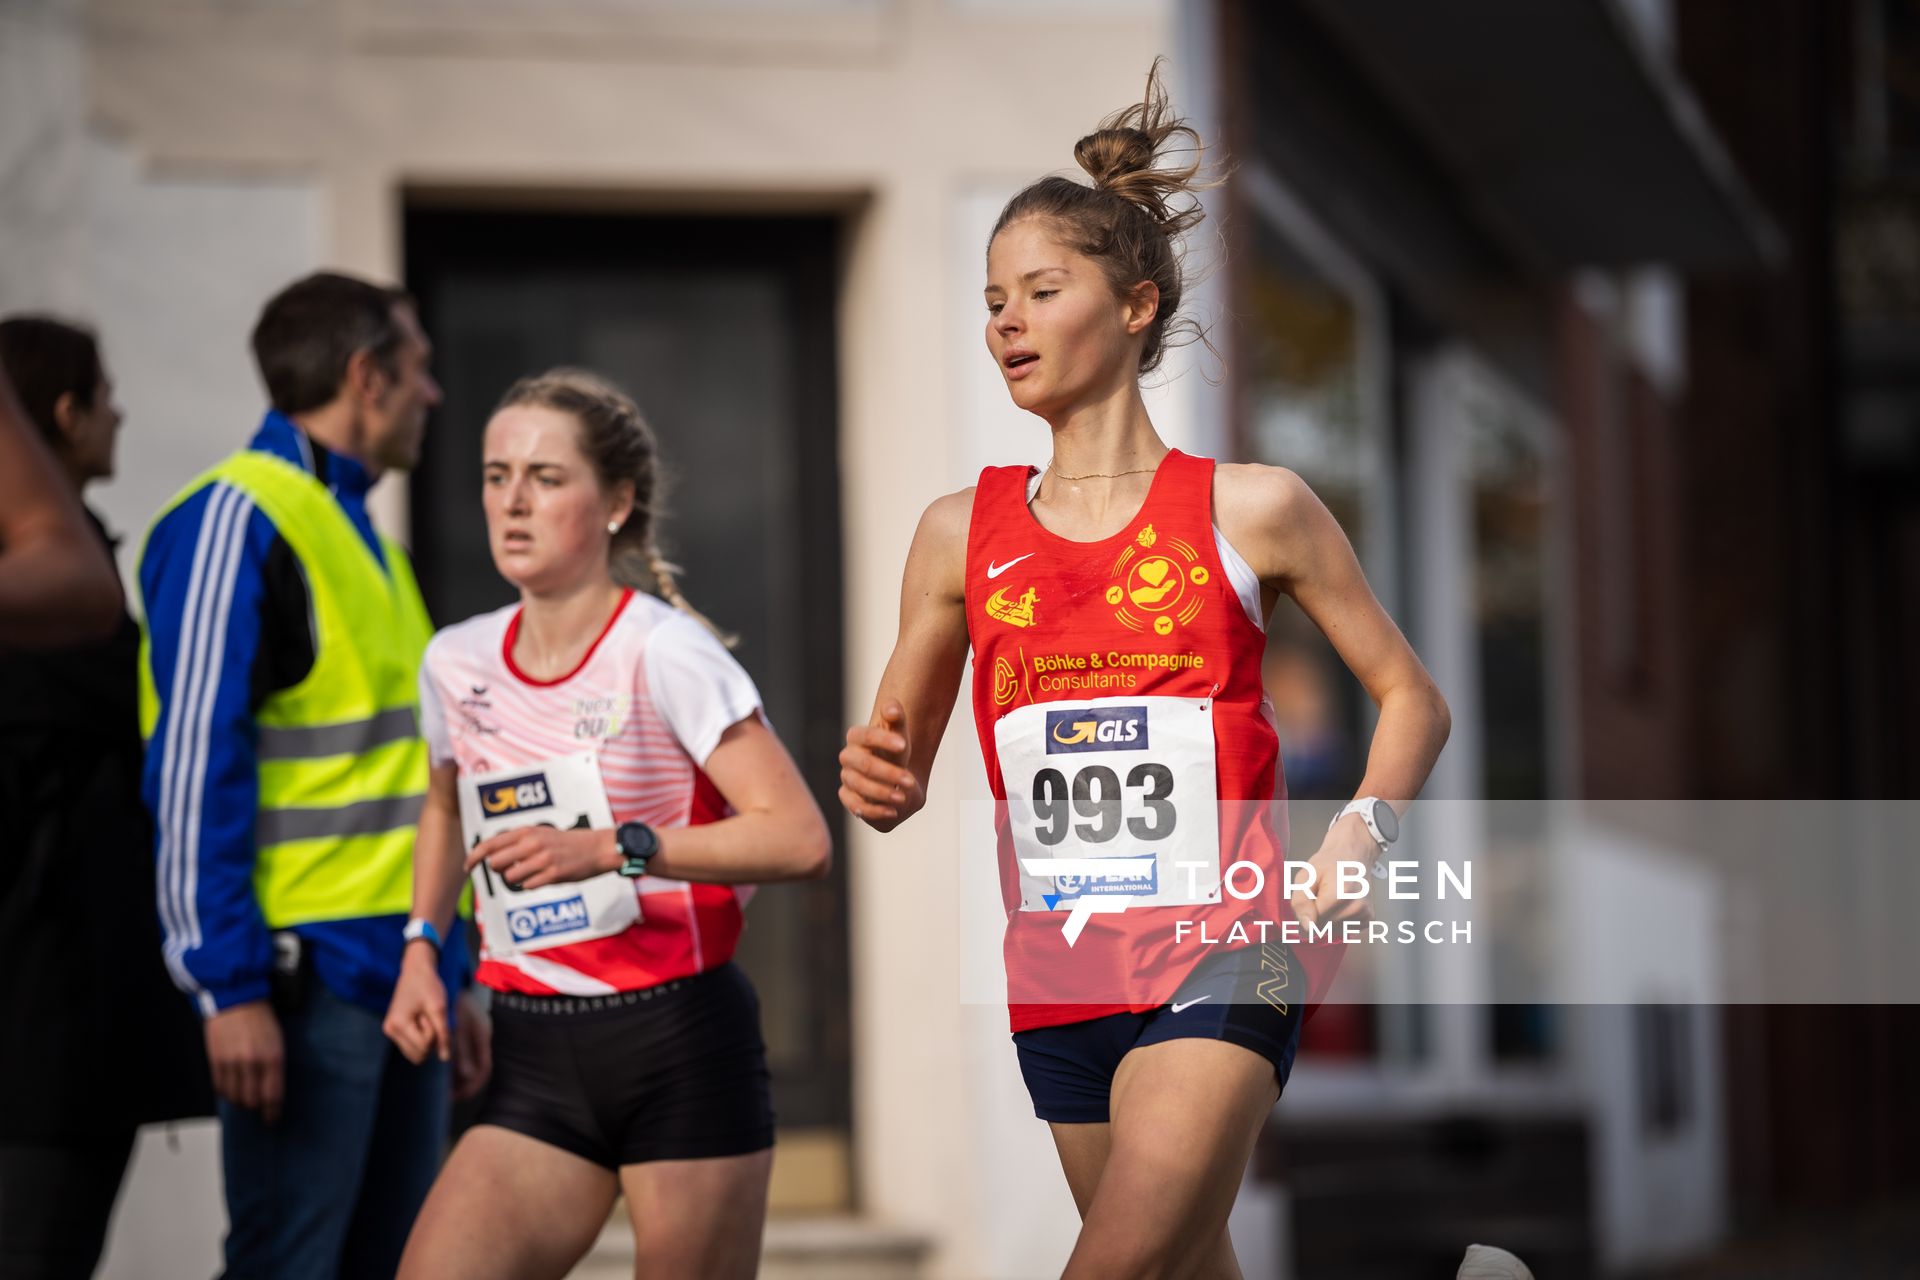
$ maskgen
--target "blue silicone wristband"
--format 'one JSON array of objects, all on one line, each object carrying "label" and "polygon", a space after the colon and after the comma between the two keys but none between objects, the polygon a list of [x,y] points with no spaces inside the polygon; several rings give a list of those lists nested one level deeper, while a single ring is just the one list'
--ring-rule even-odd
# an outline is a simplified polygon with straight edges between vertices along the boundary
[{"label": "blue silicone wristband", "polygon": [[424,939],[430,942],[438,953],[444,950],[444,943],[437,929],[432,922],[423,918],[414,918],[409,921],[403,931],[403,939],[408,942],[418,938]]}]

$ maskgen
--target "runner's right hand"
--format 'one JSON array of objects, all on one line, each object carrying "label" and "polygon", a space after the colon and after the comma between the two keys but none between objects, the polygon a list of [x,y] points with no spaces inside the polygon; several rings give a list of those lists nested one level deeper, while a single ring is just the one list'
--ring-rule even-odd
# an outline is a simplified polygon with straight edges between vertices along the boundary
[{"label": "runner's right hand", "polygon": [[456,1101],[464,1101],[479,1095],[489,1080],[492,1068],[490,1015],[470,987],[461,993],[458,1003],[453,1060],[453,1096]]},{"label": "runner's right hand", "polygon": [[230,1006],[204,1021],[204,1034],[214,1090],[219,1096],[240,1107],[259,1111],[266,1125],[278,1123],[284,1094],[284,1048],[281,1028],[270,1004],[263,999]]},{"label": "runner's right hand", "polygon": [[438,971],[437,954],[428,942],[409,942],[403,957],[400,977],[381,1029],[410,1062],[418,1066],[431,1054],[446,1062],[451,1054],[446,987]]},{"label": "runner's right hand", "polygon": [[840,753],[841,772],[840,801],[847,811],[881,832],[889,831],[925,804],[925,790],[907,767],[909,747],[904,711],[896,700],[885,705],[871,725],[855,725],[847,730],[847,744]]}]

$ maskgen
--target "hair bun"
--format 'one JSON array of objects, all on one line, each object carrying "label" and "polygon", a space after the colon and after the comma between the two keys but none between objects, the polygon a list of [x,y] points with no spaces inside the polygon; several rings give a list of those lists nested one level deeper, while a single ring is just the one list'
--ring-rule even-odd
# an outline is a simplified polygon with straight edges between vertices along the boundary
[{"label": "hair bun", "polygon": [[1145,282],[1156,288],[1158,302],[1140,350],[1139,373],[1156,369],[1172,334],[1205,335],[1193,321],[1178,317],[1185,286],[1179,238],[1202,221],[1206,213],[1196,193],[1218,182],[1201,177],[1204,146],[1198,133],[1175,113],[1160,74],[1163,60],[1154,59],[1141,100],[1105,118],[1075,145],[1073,156],[1092,182],[1053,173],[1027,186],[1006,203],[988,238],[989,249],[1006,227],[1028,218],[1043,219],[1060,243],[1096,261],[1116,297],[1125,297]]},{"label": "hair bun", "polygon": [[1154,167],[1156,148],[1154,140],[1138,128],[1122,126],[1102,128],[1080,139],[1074,150],[1075,159],[1099,188],[1106,189],[1120,185],[1129,176],[1150,170]]},{"label": "hair bun", "polygon": [[1163,60],[1157,58],[1150,70],[1142,100],[1103,119],[1095,131],[1081,138],[1074,148],[1075,160],[1092,179],[1095,190],[1114,196],[1143,211],[1163,234],[1176,237],[1198,223],[1203,215],[1194,193],[1213,182],[1200,180],[1204,148],[1196,131],[1176,115],[1159,72]]}]

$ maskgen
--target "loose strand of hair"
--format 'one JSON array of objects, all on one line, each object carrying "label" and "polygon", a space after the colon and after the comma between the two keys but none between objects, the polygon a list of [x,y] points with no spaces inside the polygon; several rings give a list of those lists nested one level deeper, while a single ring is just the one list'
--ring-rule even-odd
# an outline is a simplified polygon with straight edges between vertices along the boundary
[{"label": "loose strand of hair", "polygon": [[[1157,57],[1149,70],[1142,99],[1103,118],[1095,132],[1076,145],[1076,156],[1094,179],[1095,186],[1147,211],[1162,234],[1174,239],[1196,226],[1206,217],[1196,193],[1221,185],[1224,175],[1202,176],[1206,169],[1208,148],[1196,129],[1175,114],[1161,75],[1164,57]],[[1140,145],[1129,149],[1144,153],[1144,163],[1116,172],[1110,163],[1096,171],[1082,151],[1098,150],[1098,139],[1117,134]],[[1172,202],[1183,196],[1194,202],[1179,209]],[[1167,163],[1171,156],[1188,155],[1185,162]],[[1186,145],[1168,145],[1179,140]]]},{"label": "loose strand of hair", "polygon": [[730,650],[738,645],[738,637],[723,630],[708,617],[690,603],[678,586],[677,576],[681,568],[666,560],[649,539],[643,549],[647,568],[658,587],[659,595],[677,610],[690,616],[704,627]]}]

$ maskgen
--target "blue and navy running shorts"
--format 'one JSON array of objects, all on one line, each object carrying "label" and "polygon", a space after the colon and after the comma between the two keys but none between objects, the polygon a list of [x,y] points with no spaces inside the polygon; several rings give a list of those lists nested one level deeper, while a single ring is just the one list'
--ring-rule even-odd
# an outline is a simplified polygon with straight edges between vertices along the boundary
[{"label": "blue and navy running shorts", "polygon": [[1232,948],[1201,961],[1167,1004],[1143,1013],[1123,1012],[1073,1023],[1021,1031],[1013,1034],[1021,1069],[1039,1119],[1062,1123],[1104,1123],[1110,1121],[1110,1093],[1114,1075],[1126,1053],[1146,1045],[1184,1038],[1214,1039],[1239,1045],[1265,1057],[1273,1066],[1277,1085],[1283,1090],[1289,1076],[1306,1012],[1304,973],[1285,944],[1271,943]]}]

